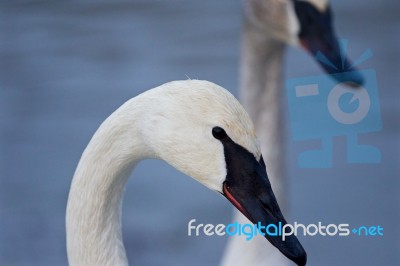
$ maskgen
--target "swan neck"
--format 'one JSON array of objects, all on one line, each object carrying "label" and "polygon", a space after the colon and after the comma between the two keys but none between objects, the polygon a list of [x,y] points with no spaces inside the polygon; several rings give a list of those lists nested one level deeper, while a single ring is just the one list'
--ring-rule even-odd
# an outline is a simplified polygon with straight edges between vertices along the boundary
[{"label": "swan neck", "polygon": [[71,186],[67,207],[66,221],[68,258],[70,265],[124,265],[128,264],[121,231],[121,213],[123,192],[128,178],[134,167],[138,162],[146,157],[151,157],[149,150],[141,139],[141,134],[136,129],[139,115],[132,106],[136,104],[128,102],[111,115],[99,128],[89,143],[82,156],[75,173]]},{"label": "swan neck", "polygon": [[266,99],[276,100],[279,95],[282,88],[283,59],[286,46],[283,42],[272,36],[270,32],[260,29],[245,17],[242,32],[240,82],[241,97],[244,101],[245,106],[250,112],[253,119],[256,113],[254,109],[254,100],[259,103],[262,99]]}]

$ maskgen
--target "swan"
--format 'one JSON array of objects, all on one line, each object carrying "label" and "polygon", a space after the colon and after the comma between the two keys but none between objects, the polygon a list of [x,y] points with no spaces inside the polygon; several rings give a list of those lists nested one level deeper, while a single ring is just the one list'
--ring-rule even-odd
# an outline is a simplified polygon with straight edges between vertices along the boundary
[{"label": "swan", "polygon": [[[67,254],[70,265],[127,265],[128,263],[121,232],[121,208],[124,188],[130,173],[139,162],[147,158],[156,158],[165,161],[180,171],[196,180],[210,189],[223,195],[253,223],[271,224],[286,223],[271,188],[253,124],[248,115],[233,95],[221,87],[208,81],[187,80],[170,82],[145,92],[129,100],[108,117],[96,131],[83,153],[79,162],[72,180],[67,204],[66,215]],[[306,253],[294,234],[284,241],[279,237],[267,236],[267,240],[288,258],[299,265],[306,265]]]},{"label": "swan", "polygon": [[[342,65],[349,73],[345,75],[334,76],[340,82],[345,82],[350,85],[356,87],[363,84],[363,77],[352,67],[349,59],[345,58],[343,62],[340,48],[333,25],[331,9],[327,0],[243,0],[244,5],[241,45],[240,80],[240,100],[254,122],[260,141],[261,150],[266,161],[271,183],[275,194],[283,209],[287,209],[287,189],[285,169],[284,138],[285,132],[282,99],[284,87],[282,83],[283,63],[286,45],[290,45],[300,47],[314,56],[320,51],[335,65]],[[287,265],[288,261],[276,250],[265,246],[261,237],[254,237],[251,242],[238,237],[230,237],[220,265],[226,266],[239,265]],[[323,69],[329,74],[339,73],[338,70],[318,61]],[[246,224],[247,220],[240,212],[236,211],[233,220]]]}]

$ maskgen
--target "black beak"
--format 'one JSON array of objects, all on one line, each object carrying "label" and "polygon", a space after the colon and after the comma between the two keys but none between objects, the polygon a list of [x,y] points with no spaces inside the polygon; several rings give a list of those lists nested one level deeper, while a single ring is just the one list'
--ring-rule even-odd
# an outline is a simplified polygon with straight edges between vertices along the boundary
[{"label": "black beak", "polygon": [[[238,209],[254,224],[261,223],[262,226],[273,225],[277,227],[288,224],[283,216],[273,192],[268,178],[265,165],[262,156],[259,163],[255,158],[254,155],[249,152],[238,144],[234,143],[230,138],[223,140],[224,150],[227,167],[227,178],[223,185],[223,195]],[[281,235],[271,235],[261,230],[265,235],[266,239],[274,246],[280,250],[284,255],[298,265],[305,265],[307,260],[307,256],[305,251],[296,236],[291,235],[283,240]]]},{"label": "black beak", "polygon": [[328,6],[326,10],[322,11],[318,9],[311,4],[305,1],[300,1],[294,0],[295,10],[300,23],[300,28],[299,37],[301,45],[315,57],[319,62],[322,68],[335,79],[340,82],[343,82],[352,87],[358,87],[364,84],[364,80],[362,76],[352,65],[350,61],[345,55],[345,51],[344,47],[340,45],[333,28],[332,21],[332,16],[330,7]]}]

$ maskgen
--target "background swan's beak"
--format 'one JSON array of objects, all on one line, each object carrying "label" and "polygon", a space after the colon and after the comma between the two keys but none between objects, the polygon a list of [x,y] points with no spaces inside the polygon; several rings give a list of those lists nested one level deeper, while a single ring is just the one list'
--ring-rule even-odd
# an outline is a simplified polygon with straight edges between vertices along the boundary
[{"label": "background swan's beak", "polygon": [[344,82],[351,86],[356,87],[361,86],[364,82],[362,75],[353,67],[350,61],[345,54],[345,49],[342,49],[336,36],[332,23],[332,17],[329,5],[325,10],[320,10],[311,4],[305,1],[294,1],[296,14],[300,23],[300,31],[298,37],[299,37],[301,46],[311,53],[318,61],[323,69],[329,74],[336,74],[340,73],[340,75],[335,75],[332,77],[340,82]]},{"label": "background swan's beak", "polygon": [[[260,221],[263,226],[267,226],[272,223],[278,227],[280,222],[283,225],[288,224],[282,214],[271,187],[270,183],[268,179],[264,162],[262,156],[258,163],[253,155],[246,151],[236,150],[234,159],[230,158],[228,151],[226,156],[228,172],[227,178],[223,185],[223,193],[226,198],[249,219],[253,223],[257,225]],[[284,240],[279,235],[273,236],[265,233],[265,236],[270,243],[277,248],[288,258],[298,265],[305,265],[307,258],[306,252],[295,235],[291,235]]]}]

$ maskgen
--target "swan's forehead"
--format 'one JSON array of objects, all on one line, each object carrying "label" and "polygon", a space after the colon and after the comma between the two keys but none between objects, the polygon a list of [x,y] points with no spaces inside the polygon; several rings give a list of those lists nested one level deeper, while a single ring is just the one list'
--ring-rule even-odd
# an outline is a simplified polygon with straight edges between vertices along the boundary
[{"label": "swan's forehead", "polygon": [[218,126],[224,128],[224,129],[228,135],[234,142],[243,147],[250,152],[259,160],[261,155],[257,138],[253,123],[247,113],[237,100],[233,98],[236,101],[229,101],[229,103],[224,106],[226,108],[221,108],[221,106],[216,106],[214,113],[210,114],[210,120],[208,121],[213,121],[212,126]]},{"label": "swan's forehead", "polygon": [[324,12],[325,12],[327,8],[329,3],[328,4],[328,0],[296,0],[298,1],[302,1],[307,2],[311,4],[316,7],[319,11]]},{"label": "swan's forehead", "polygon": [[181,89],[175,92],[180,102],[190,119],[193,126],[205,128],[211,134],[211,129],[216,126],[222,127],[233,141],[246,149],[259,159],[261,155],[258,142],[253,124],[249,116],[237,99],[229,92],[223,88],[213,83],[207,81],[191,80],[186,81],[178,81]]}]

